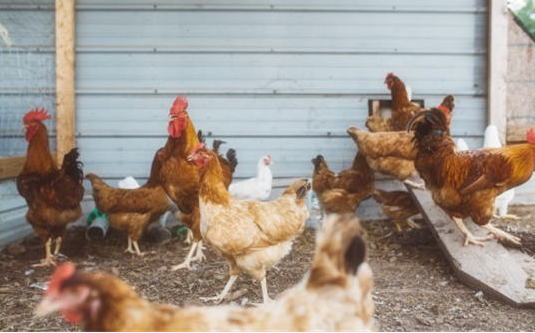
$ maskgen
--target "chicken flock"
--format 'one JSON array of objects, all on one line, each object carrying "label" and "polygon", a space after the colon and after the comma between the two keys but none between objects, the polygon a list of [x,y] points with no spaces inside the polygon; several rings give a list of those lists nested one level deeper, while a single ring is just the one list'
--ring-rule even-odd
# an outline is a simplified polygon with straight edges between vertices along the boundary
[{"label": "chicken flock", "polygon": [[[127,233],[127,252],[142,256],[138,241],[148,225],[160,218],[176,205],[179,211],[177,218],[187,228],[191,247],[183,261],[171,269],[192,269],[191,263],[205,260],[203,251],[205,244],[228,263],[229,280],[217,295],[204,297],[202,301],[220,303],[229,292],[240,274],[244,273],[260,284],[264,305],[253,308],[242,308],[230,306],[184,307],[151,303],[140,296],[126,283],[111,275],[80,271],[71,262],[58,266],[49,283],[45,296],[36,311],[39,316],[59,311],[67,321],[93,331],[278,330],[374,330],[372,292],[373,278],[367,262],[364,233],[355,213],[361,202],[373,197],[394,223],[396,232],[403,232],[403,227],[420,228],[413,218],[420,212],[408,191],[386,191],[374,187],[376,174],[385,174],[416,188],[429,189],[435,203],[452,217],[465,238],[464,245],[480,245],[492,238],[519,246],[519,239],[491,225],[490,221],[497,211],[501,217],[514,218],[506,212],[515,187],[527,181],[535,169],[535,130],[530,130],[526,136],[527,143],[501,147],[495,129],[489,128],[484,149],[468,150],[462,141],[455,144],[449,132],[455,106],[453,95],[446,95],[439,107],[427,109],[412,103],[403,80],[389,72],[385,80],[392,97],[391,118],[371,115],[366,122],[367,131],[351,125],[346,131],[358,147],[351,168],[334,173],[323,155],[312,158],[312,179],[297,179],[276,199],[270,201],[273,177],[270,167],[273,158],[269,155],[259,157],[254,178],[232,182],[238,163],[237,152],[230,148],[224,156],[219,150],[224,141],[215,140],[211,150],[207,147],[201,131],[197,132],[189,115],[187,98],[178,96],[170,107],[166,143],[155,152],[146,183],[138,188],[113,188],[97,175],[90,173],[85,176],[90,182],[96,207],[108,217],[111,227]],[[45,120],[52,118],[44,109],[29,111],[23,118],[28,144],[27,159],[17,180],[17,188],[28,204],[27,219],[45,245],[46,257],[38,266],[56,265],[61,244],[68,224],[82,216],[81,202],[84,194],[82,165],[76,147],[64,156],[61,166],[57,165],[50,151]],[[303,232],[309,213],[306,202],[310,190],[314,191],[322,210],[322,225],[317,235],[315,255],[309,272],[300,283],[272,300],[268,292],[266,273],[291,251],[293,241]],[[462,219],[468,217],[488,231],[488,236],[476,237],[467,230]]]}]

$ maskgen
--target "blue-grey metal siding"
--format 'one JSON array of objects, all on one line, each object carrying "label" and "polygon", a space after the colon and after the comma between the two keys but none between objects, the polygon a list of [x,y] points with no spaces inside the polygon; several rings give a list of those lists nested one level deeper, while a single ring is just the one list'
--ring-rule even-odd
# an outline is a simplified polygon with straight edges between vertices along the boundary
[{"label": "blue-grey metal siding", "polygon": [[222,138],[239,153],[238,177],[253,176],[257,159],[268,152],[274,159],[273,172],[275,177],[299,177],[311,174],[310,159],[318,153],[324,154],[334,170],[349,166],[356,147],[344,132],[349,124],[362,126],[367,115],[367,98],[390,98],[382,80],[388,71],[394,71],[412,87],[416,98],[424,98],[427,105],[438,104],[444,94],[452,93],[457,96],[457,112],[454,119],[453,135],[469,137],[469,144],[479,145],[486,121],[486,63],[487,23],[486,0],[432,1],[417,0],[393,1],[260,0],[256,1],[130,1],[128,5],[120,1],[78,0],[77,5],[77,141],[81,149],[86,169],[112,179],[130,174],[139,177],[147,176],[154,151],[165,143],[167,111],[176,95],[187,94],[190,101],[189,112],[197,128],[213,137]]},{"label": "blue-grey metal siding", "polygon": [[[54,32],[54,0],[34,0],[30,2],[20,1],[0,1],[0,23],[8,30],[10,38],[13,44],[9,48],[0,38],[0,157],[26,154],[27,144],[20,129],[23,115],[32,108],[44,108],[55,116],[55,74],[54,49],[55,45]],[[11,241],[26,235],[32,232],[31,226],[25,221],[26,204],[23,198],[17,192],[14,180],[0,181],[0,248]],[[55,145],[54,141],[55,123],[54,119],[46,121],[51,137],[52,149]]]}]

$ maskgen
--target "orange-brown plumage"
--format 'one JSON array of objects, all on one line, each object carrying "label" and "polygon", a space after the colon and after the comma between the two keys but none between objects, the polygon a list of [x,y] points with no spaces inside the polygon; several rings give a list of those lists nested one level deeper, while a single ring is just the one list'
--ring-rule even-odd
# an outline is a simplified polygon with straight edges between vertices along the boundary
[{"label": "orange-brown plumage", "polygon": [[[197,133],[187,111],[188,104],[186,99],[180,96],[175,101],[170,111],[170,118],[168,130],[169,137],[165,145],[160,151],[162,164],[159,174],[159,180],[167,194],[180,210],[180,221],[192,231],[193,241],[192,248],[185,261],[181,264],[173,267],[173,269],[190,268],[193,252],[196,248],[197,254],[193,260],[203,260],[200,226],[199,198],[200,174],[199,169],[193,164],[187,161],[188,156],[200,145],[202,137],[201,133]],[[227,188],[232,181],[232,172],[229,165],[228,172],[223,177],[224,184]]]},{"label": "orange-brown plumage", "polygon": [[142,298],[129,286],[118,278],[108,274],[76,270],[73,264],[67,264],[58,268],[51,279],[48,290],[35,312],[40,316],[59,311],[66,320],[74,324],[82,324],[85,331],[368,331],[375,330],[374,319],[374,305],[372,297],[373,279],[370,268],[366,262],[366,251],[359,220],[333,216],[326,223],[323,231],[316,237],[316,250],[310,271],[301,282],[279,295],[276,300],[261,307],[216,306],[212,307],[192,306],[179,307],[172,305],[152,303]]},{"label": "orange-brown plumage", "polygon": [[[411,121],[411,126],[415,128],[415,143],[417,150],[415,161],[415,166],[432,194],[434,201],[452,216],[458,218],[471,217],[474,222],[482,226],[489,222],[493,215],[495,197],[503,192],[526,182],[531,176],[535,167],[535,142],[504,147],[496,149],[487,149],[457,152],[455,148],[455,143],[449,135],[447,122],[441,110],[434,109],[420,114]],[[494,235],[500,238],[504,235]]]},{"label": "orange-brown plumage", "polygon": [[396,232],[403,232],[402,224],[406,224],[411,228],[417,228],[417,225],[410,218],[419,213],[419,211],[410,194],[406,191],[387,191],[376,189],[373,194],[374,199],[380,204],[384,213],[391,219],[392,219],[396,227]]},{"label": "orange-brown plumage", "polygon": [[405,85],[403,81],[392,73],[389,73],[385,79],[385,83],[391,92],[392,103],[391,110],[391,118],[382,118],[378,116],[373,116],[369,117],[366,123],[366,127],[372,132],[387,131],[401,131],[405,130],[407,124],[412,117],[422,109],[421,107],[413,103],[409,100]]},{"label": "orange-brown plumage", "polygon": [[364,155],[357,153],[354,159],[352,167],[336,174],[329,169],[327,163],[322,155],[318,155],[312,162],[314,164],[312,188],[316,193],[324,211],[327,213],[354,213],[361,201],[371,196],[374,188],[374,172],[368,165]]},{"label": "orange-brown plumage", "polygon": [[45,243],[47,254],[44,265],[54,264],[50,248],[52,239],[56,239],[55,255],[58,255],[59,248],[68,223],[76,221],[82,214],[80,203],[83,197],[84,189],[82,184],[83,176],[81,164],[78,160],[79,154],[76,148],[65,154],[61,168],[57,167],[49,148],[47,129],[41,120],[50,118],[44,110],[34,111],[29,112],[24,119],[24,124],[26,128],[26,138],[29,142],[25,163],[21,172],[16,180],[19,193],[25,198],[28,206],[27,219],[38,235]]},{"label": "orange-brown plumage", "polygon": [[[416,153],[413,142],[413,133],[403,130],[388,132],[368,132],[352,126],[348,128],[348,132],[358,146],[359,152],[366,156],[366,160],[369,166],[374,170],[394,177],[399,180],[404,181],[410,177],[418,175],[413,163]],[[441,107],[447,115],[446,120],[448,128],[451,120],[451,113],[454,107],[454,96],[448,95],[442,100]]]},{"label": "orange-brown plumage", "polygon": [[[151,172],[147,181],[144,185],[136,189],[124,189],[111,187],[96,175],[91,173],[86,176],[91,182],[93,190],[93,196],[97,207],[101,212],[106,214],[111,226],[119,230],[125,231],[129,237],[127,252],[135,253],[141,255],[137,243],[146,227],[152,222],[156,220],[169,209],[169,201],[163,188],[158,181],[158,174],[161,168],[160,151],[158,151],[154,157],[151,168]],[[133,243],[134,248],[130,247]]]}]

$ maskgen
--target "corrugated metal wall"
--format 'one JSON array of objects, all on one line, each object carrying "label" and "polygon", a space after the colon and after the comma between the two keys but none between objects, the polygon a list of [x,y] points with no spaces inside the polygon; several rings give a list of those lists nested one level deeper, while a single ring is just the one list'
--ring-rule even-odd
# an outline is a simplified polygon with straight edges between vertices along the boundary
[{"label": "corrugated metal wall", "polygon": [[349,166],[356,148],[345,132],[346,126],[354,124],[362,126],[367,115],[368,98],[390,98],[382,80],[388,71],[394,71],[412,87],[416,98],[424,98],[427,105],[438,104],[444,94],[453,93],[458,99],[453,134],[467,136],[472,144],[479,143],[486,121],[486,45],[487,16],[485,0],[429,1],[422,0],[388,1],[265,0],[249,1],[129,1],[129,6],[120,1],[78,0],[77,8],[77,138],[87,170],[111,178],[132,174],[137,177],[147,176],[154,151],[165,143],[167,112],[176,94],[187,94],[190,100],[190,114],[197,128],[225,141],[238,151],[238,177],[253,176],[257,159],[268,152],[274,159],[274,177],[299,177],[311,174],[310,159],[318,153],[324,154],[334,170]]},{"label": "corrugated metal wall", "polygon": [[[0,157],[26,154],[27,146],[21,127],[22,116],[32,108],[43,107],[55,116],[55,77],[54,0],[35,0],[30,2],[22,1],[0,1],[0,23],[8,32],[12,45],[9,47],[4,40],[0,39]],[[25,222],[26,202],[17,192],[14,180],[0,181],[0,247],[13,240],[32,232],[31,226]],[[54,119],[46,121],[51,138],[52,148],[56,145],[54,140],[55,124]]]},{"label": "corrugated metal wall", "polygon": [[[310,175],[312,167],[309,159],[319,153],[324,154],[335,171],[349,166],[356,148],[344,132],[348,125],[364,125],[369,98],[389,98],[389,94],[382,82],[387,72],[394,71],[412,87],[415,98],[425,99],[426,105],[437,105],[445,94],[452,93],[457,96],[457,110],[453,124],[453,135],[467,137],[470,145],[479,146],[486,121],[486,69],[487,17],[486,0],[454,0],[446,2],[437,0],[337,0],[173,1],[78,0],[76,21],[77,144],[80,148],[86,171],[117,179],[129,175],[141,178],[147,176],[154,151],[165,143],[167,113],[176,94],[187,94],[190,101],[190,113],[197,128],[213,137],[222,138],[239,153],[238,178],[254,175],[257,158],[269,152],[274,159],[273,172],[275,177],[300,177]],[[0,0],[0,22],[17,22],[28,45],[45,60],[35,67],[53,68],[53,1],[7,2]],[[16,193],[14,182],[0,183],[0,247],[7,241],[15,238],[5,230],[30,230],[24,219],[23,201]],[[43,86],[53,92],[53,76],[44,79]],[[13,84],[0,80],[0,87],[10,88]],[[0,67],[1,78],[7,69]]]}]

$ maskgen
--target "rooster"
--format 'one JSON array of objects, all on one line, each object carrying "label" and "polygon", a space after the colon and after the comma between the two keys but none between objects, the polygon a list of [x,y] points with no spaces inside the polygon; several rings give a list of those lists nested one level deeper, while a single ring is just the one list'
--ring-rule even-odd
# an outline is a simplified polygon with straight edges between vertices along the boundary
[{"label": "rooster", "polygon": [[91,173],[86,176],[90,181],[92,185],[95,203],[99,211],[106,214],[112,227],[121,230],[126,231],[128,235],[128,245],[125,251],[142,256],[137,242],[148,225],[159,218],[170,209],[169,201],[165,192],[158,182],[158,173],[161,167],[160,150],[155,155],[152,163],[151,172],[146,184],[139,188],[129,189],[114,188],[109,186],[100,178],[96,175]]},{"label": "rooster", "polygon": [[371,116],[367,119],[366,126],[371,132],[396,131],[402,131],[405,129],[408,122],[416,113],[422,110],[422,108],[416,104],[412,103],[405,85],[401,79],[390,72],[387,75],[384,82],[391,93],[392,104],[391,109],[391,118],[383,118],[375,115]]},{"label": "rooster", "polygon": [[[39,237],[45,242],[46,256],[42,262],[33,266],[46,266],[55,265],[54,257],[58,256],[62,240],[68,223],[76,221],[82,214],[80,203],[84,196],[82,163],[78,161],[79,154],[76,147],[64,156],[61,168],[57,167],[49,148],[47,128],[42,121],[52,117],[43,109],[36,109],[27,113],[23,119],[26,140],[29,144],[25,163],[21,172],[16,179],[18,192],[24,197],[28,205],[27,220],[32,226]],[[52,255],[51,246],[53,240],[55,240],[55,248]]]},{"label": "rooster", "polygon": [[188,159],[201,170],[201,183],[199,193],[199,197],[201,216],[201,230],[203,239],[228,261],[230,277],[222,292],[216,296],[203,299],[219,302],[224,298],[241,272],[245,272],[261,282],[264,304],[269,300],[266,278],[266,270],[273,266],[290,251],[293,240],[303,231],[305,222],[309,215],[306,206],[305,196],[310,187],[310,183],[305,179],[294,182],[283,194],[279,199],[267,202],[253,201],[240,201],[232,197],[225,187],[222,177],[222,169],[216,153],[203,148],[202,143],[192,153]]},{"label": "rooster", "polygon": [[[188,103],[186,97],[180,96],[175,99],[170,110],[168,128],[169,137],[165,145],[160,151],[162,164],[158,176],[159,180],[168,196],[178,207],[180,211],[180,221],[191,230],[193,241],[185,260],[180,264],[173,266],[170,270],[191,269],[191,261],[201,261],[205,259],[203,252],[202,237],[200,230],[200,218],[198,194],[200,183],[200,173],[197,167],[187,161],[188,156],[202,142],[202,133],[197,134],[187,111]],[[228,171],[222,174],[222,181],[227,188],[232,181],[232,165],[237,165],[234,154],[229,160]]]},{"label": "rooster", "polygon": [[354,213],[359,206],[360,202],[370,197],[374,189],[374,172],[367,164],[365,156],[360,153],[356,153],[351,169],[342,170],[340,173],[336,174],[330,170],[324,157],[320,155],[311,160],[314,166],[312,181],[313,179],[312,188],[317,195],[321,205],[324,214],[339,213]]},{"label": "rooster", "polygon": [[[447,118],[441,109],[433,109],[418,114],[408,123],[408,130],[414,129],[414,141],[417,152],[415,160],[415,166],[431,192],[434,201],[452,217],[465,238],[465,245],[472,244],[483,245],[482,242],[494,237],[498,240],[520,245],[520,239],[492,226],[489,222],[493,215],[495,198],[500,194],[524,183],[531,177],[535,167],[535,130],[531,129],[527,134],[527,143],[508,146],[503,148],[463,151],[456,151],[455,143],[449,134]],[[471,217],[474,222],[488,231],[492,235],[484,237],[475,237],[468,231],[463,222],[464,217]]]},{"label": "rooster", "polygon": [[358,220],[345,217],[332,216],[316,238],[316,248],[310,271],[300,283],[284,292],[274,301],[262,307],[244,308],[230,305],[210,307],[188,306],[183,307],[153,303],[140,297],[132,288],[118,278],[108,274],[82,271],[69,263],[57,268],[48,285],[47,291],[35,311],[39,317],[59,311],[67,321],[73,324],[83,324],[86,331],[375,331],[374,305],[372,297],[373,281],[371,270],[365,260],[365,245]]},{"label": "rooster", "polygon": [[241,200],[258,200],[262,201],[267,200],[270,196],[272,188],[272,179],[273,179],[270,167],[269,167],[272,163],[272,159],[270,155],[267,155],[262,157],[258,160],[256,173],[255,177],[238,182],[232,183],[229,188],[230,194],[235,198]]}]

